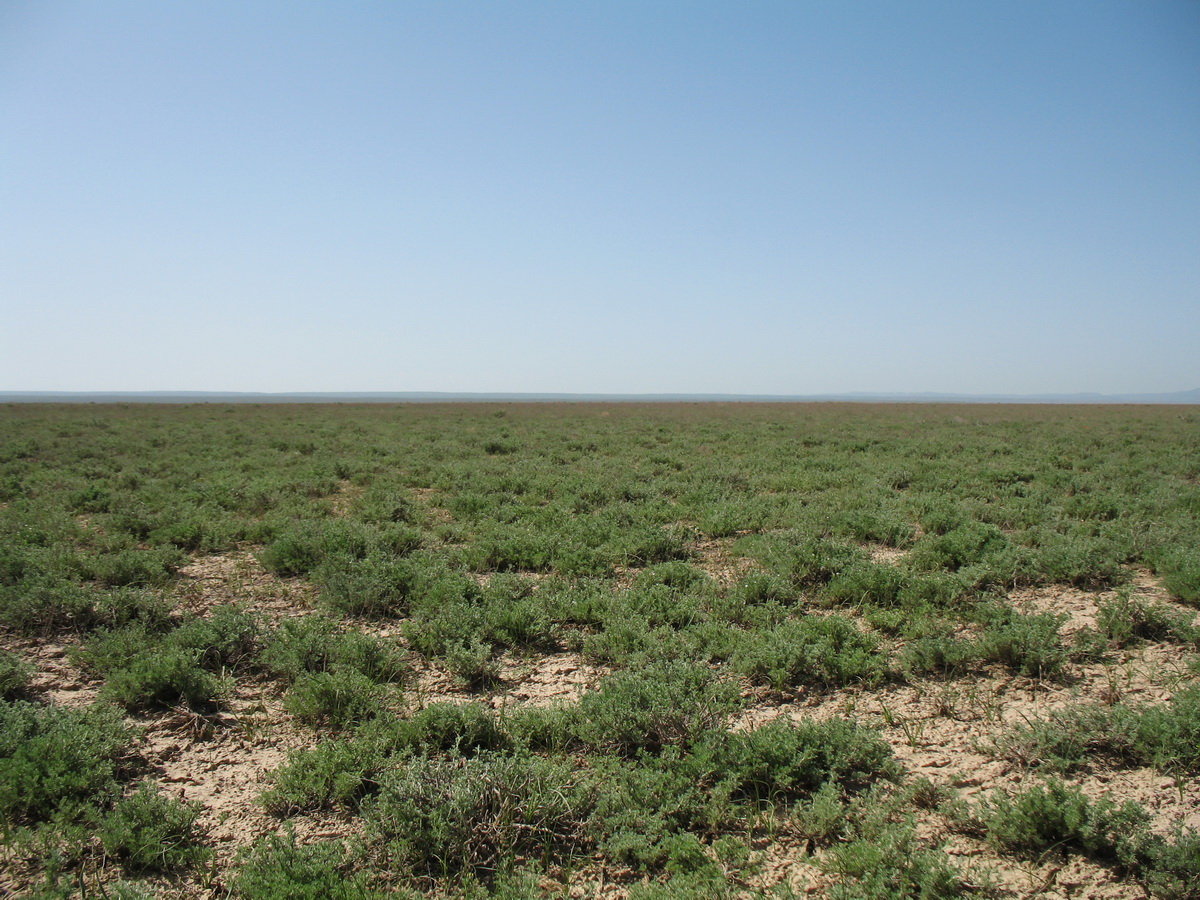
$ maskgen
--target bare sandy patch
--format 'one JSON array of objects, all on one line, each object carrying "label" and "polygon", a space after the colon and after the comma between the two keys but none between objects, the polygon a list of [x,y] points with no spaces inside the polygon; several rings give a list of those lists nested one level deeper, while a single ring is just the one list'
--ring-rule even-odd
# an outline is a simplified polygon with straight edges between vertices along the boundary
[{"label": "bare sandy patch", "polygon": [[738,536],[710,539],[696,541],[692,547],[694,555],[693,564],[723,586],[728,587],[740,581],[751,571],[760,570],[761,566],[756,560],[733,553],[732,548]]},{"label": "bare sandy patch", "polygon": [[907,550],[876,543],[869,543],[863,546],[873,563],[885,565],[899,565],[907,555]]},{"label": "bare sandy patch", "polygon": [[237,604],[261,614],[270,622],[276,623],[281,619],[303,614],[315,604],[316,588],[304,579],[285,579],[268,572],[261,565],[251,549],[244,547],[229,552],[196,557],[179,571],[179,580],[172,592],[179,611],[205,616],[216,607],[227,604]]}]

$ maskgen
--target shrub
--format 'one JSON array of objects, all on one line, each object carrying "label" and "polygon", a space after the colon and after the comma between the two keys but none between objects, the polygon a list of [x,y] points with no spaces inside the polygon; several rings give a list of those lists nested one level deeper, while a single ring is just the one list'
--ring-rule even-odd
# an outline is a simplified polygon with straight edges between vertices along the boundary
[{"label": "shrub", "polygon": [[0,702],[0,816],[6,824],[45,820],[57,816],[73,817],[88,804],[106,804],[119,790],[118,779],[133,738],[116,709],[100,706],[80,710],[55,706],[43,706],[20,702]]},{"label": "shrub", "polygon": [[1161,838],[1151,838],[1142,848],[1142,879],[1154,897],[1164,900],[1200,900],[1200,833],[1192,829],[1179,828],[1171,841]]},{"label": "shrub", "polygon": [[1139,758],[1162,771],[1175,772],[1200,773],[1200,685],[1194,685],[1175,694],[1169,704],[1146,707],[1138,712],[1125,727],[1134,731],[1134,748]]},{"label": "shrub", "polygon": [[389,864],[398,864],[417,874],[441,877],[476,871],[504,871],[518,856],[545,860],[577,853],[586,841],[584,827],[593,803],[594,788],[569,763],[532,756],[506,756],[487,753],[468,759],[414,758],[409,764],[384,776],[379,794],[364,806],[364,820],[368,838]]},{"label": "shrub", "polygon": [[482,690],[493,686],[500,681],[500,665],[495,656],[494,648],[486,642],[477,639],[470,642],[457,642],[446,647],[445,660],[448,669],[470,690]]},{"label": "shrub", "polygon": [[909,564],[919,570],[928,570],[944,569],[952,572],[994,558],[1008,548],[1008,540],[1000,529],[993,525],[976,522],[968,522],[941,533],[935,532],[923,538],[916,543],[908,557]]},{"label": "shrub", "polygon": [[732,786],[736,794],[757,801],[793,800],[812,794],[831,782],[846,790],[859,790],[880,779],[896,779],[900,772],[889,746],[875,730],[842,720],[806,721],[794,724],[777,720],[752,731],[739,732],[719,738],[714,751],[720,777]]},{"label": "shrub", "polygon": [[322,545],[322,534],[315,528],[289,530],[278,536],[261,551],[257,555],[257,559],[267,571],[284,577],[306,575],[315,569],[324,557],[324,549]]},{"label": "shrub", "polygon": [[198,711],[211,710],[228,691],[229,685],[227,681],[200,667],[197,662],[197,654],[168,647],[158,651],[145,651],[135,656],[124,665],[109,672],[106,683],[101,691],[101,697],[119,704],[129,710],[158,706],[169,707],[181,702]]},{"label": "shrub", "polygon": [[850,620],[840,616],[809,616],[785,621],[770,631],[747,634],[734,654],[732,662],[736,670],[779,689],[807,684],[841,686],[857,682],[876,683],[886,676],[886,662],[878,653],[875,639],[859,630]]},{"label": "shrub", "polygon": [[167,636],[165,644],[193,654],[198,665],[211,671],[243,669],[258,654],[259,624],[254,614],[232,605],[222,605],[213,610],[210,616],[202,618],[189,618]]},{"label": "shrub", "polygon": [[961,874],[947,859],[945,854],[924,846],[919,841],[911,818],[892,822],[887,804],[879,802],[876,808],[851,820],[849,839],[831,848],[822,865],[840,877],[828,895],[837,900],[949,900],[972,893]]},{"label": "shrub", "polygon": [[643,567],[675,560],[686,560],[691,554],[686,545],[684,535],[676,529],[665,529],[650,527],[632,528],[622,535],[620,547],[620,557],[625,565],[631,567]]},{"label": "shrub", "polygon": [[1120,647],[1137,640],[1162,641],[1190,630],[1190,625],[1180,616],[1172,614],[1167,608],[1136,596],[1126,591],[1119,591],[1114,597],[1099,601],[1098,607],[1098,626],[1101,632]]},{"label": "shrub", "polygon": [[386,766],[388,757],[378,742],[359,739],[335,739],[323,742],[314,748],[295,751],[289,754],[287,762],[269,775],[273,786],[261,795],[260,802],[269,813],[282,817],[337,806],[354,807],[375,788],[375,780]]},{"label": "shrub", "polygon": [[15,654],[0,650],[0,700],[12,700],[22,697],[26,694],[32,674],[32,669]]},{"label": "shrub", "polygon": [[143,782],[135,793],[119,802],[103,821],[100,828],[100,838],[106,853],[122,860],[126,867],[135,872],[161,872],[193,865],[207,857],[208,851],[202,846],[196,824],[201,808],[199,804],[187,803],[165,796],[147,782]]},{"label": "shrub", "polygon": [[853,563],[843,572],[834,577],[823,589],[823,596],[834,603],[857,606],[874,605],[885,607],[895,605],[899,600],[907,582],[906,574],[895,567],[866,562]]},{"label": "shrub", "polygon": [[304,674],[294,682],[285,699],[285,708],[298,719],[311,725],[326,724],[339,728],[349,727],[366,721],[382,712],[383,694],[379,684],[352,669]]},{"label": "shrub", "polygon": [[1105,757],[1119,763],[1152,766],[1164,772],[1200,773],[1200,687],[1191,687],[1176,694],[1169,703],[1138,708],[1121,704],[1114,706],[1076,706],[1054,711],[1046,719],[1031,722],[1012,731],[1001,744],[1001,750],[1009,758],[1027,765],[1045,765],[1060,771],[1068,771],[1097,757]]},{"label": "shrub", "polygon": [[290,832],[274,834],[261,839],[241,854],[233,881],[235,895],[246,900],[374,900],[385,895],[370,889],[367,875],[350,871],[352,860],[341,842],[333,841],[302,845],[297,844],[294,834]]},{"label": "shrub", "polygon": [[597,690],[584,695],[579,703],[580,736],[584,742],[596,748],[628,756],[644,751],[656,754],[669,745],[688,746],[709,730],[722,726],[738,704],[736,687],[718,680],[709,669],[695,664],[671,661],[661,661],[635,671],[620,672],[606,678]]},{"label": "shrub", "polygon": [[856,548],[824,539],[807,539],[798,544],[776,543],[768,545],[763,560],[768,569],[781,575],[795,588],[813,588],[827,584],[852,565],[865,559],[863,553]]},{"label": "shrub", "polygon": [[327,560],[316,570],[315,578],[322,590],[322,599],[334,610],[345,615],[385,616],[405,614],[408,610],[411,598],[419,583],[420,573],[408,558],[399,559],[390,555],[373,554],[361,559],[339,556]]},{"label": "shrub", "polygon": [[84,586],[60,576],[38,574],[11,586],[0,586],[0,622],[23,634],[49,634],[66,630],[85,630],[94,627],[96,620],[95,605],[99,591],[95,586]]},{"label": "shrub", "polygon": [[982,819],[986,827],[988,841],[1000,849],[1035,858],[1049,851],[1062,853],[1072,850],[1101,861],[1132,865],[1137,861],[1138,844],[1143,841],[1149,816],[1138,804],[1128,801],[1120,807],[1108,799],[1091,801],[1077,788],[1056,780],[1050,780],[1012,797],[996,792],[982,808]]},{"label": "shrub", "polygon": [[1155,570],[1162,578],[1164,585],[1171,594],[1179,599],[1194,605],[1200,605],[1200,553],[1194,546],[1189,548],[1176,548],[1158,554],[1153,563]]},{"label": "shrub", "polygon": [[479,703],[458,703],[440,702],[431,704],[408,719],[383,723],[378,731],[379,738],[391,752],[410,749],[426,755],[438,752],[449,752],[455,755],[469,755],[485,750],[499,750],[507,744],[507,739],[489,708]]},{"label": "shrub", "polygon": [[1000,663],[1023,675],[1039,678],[1055,677],[1060,673],[1068,658],[1068,653],[1061,641],[1058,629],[1064,618],[1050,613],[1022,615],[1010,609],[1000,611],[997,617],[986,626],[977,643],[981,659]]},{"label": "shrub", "polygon": [[395,643],[353,631],[342,632],[332,620],[320,615],[309,615],[287,620],[267,638],[261,656],[262,665],[269,671],[290,683],[305,674],[341,670],[356,672],[376,682],[391,683],[402,681],[408,670],[406,655]]},{"label": "shrub", "polygon": [[126,549],[110,553],[103,553],[84,561],[82,573],[86,579],[96,581],[108,587],[127,586],[153,586],[165,584],[172,579],[180,566],[184,564],[186,558],[175,547],[149,550]]}]

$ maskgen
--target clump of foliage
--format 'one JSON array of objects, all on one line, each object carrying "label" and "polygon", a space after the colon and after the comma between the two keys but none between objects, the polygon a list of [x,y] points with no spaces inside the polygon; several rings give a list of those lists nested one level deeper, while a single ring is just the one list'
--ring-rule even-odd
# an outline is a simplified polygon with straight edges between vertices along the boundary
[{"label": "clump of foliage", "polygon": [[209,856],[196,825],[201,811],[199,804],[182,802],[164,795],[147,782],[142,782],[134,793],[119,802],[103,820],[100,830],[100,838],[106,853],[123,861],[126,867],[135,872],[163,872],[195,865]]},{"label": "clump of foliage", "polygon": [[367,803],[363,814],[369,842],[384,864],[419,874],[440,877],[468,872],[504,870],[520,857],[550,859],[578,854],[586,844],[586,827],[596,787],[567,762],[527,755],[499,755],[485,753],[462,759],[419,757],[382,777],[379,793]]},{"label": "clump of foliage", "polygon": [[873,637],[859,630],[852,621],[840,616],[810,616],[796,619],[788,619],[768,631],[747,635],[735,650],[732,663],[738,671],[779,689],[808,685],[841,686],[856,683],[876,684],[887,676],[886,660],[877,652],[878,643]]},{"label": "clump of foliage", "polygon": [[5,651],[0,651],[0,700],[11,700],[21,698],[26,694],[32,675],[32,669],[15,654]]},{"label": "clump of foliage", "polygon": [[8,826],[54,819],[76,820],[87,816],[90,809],[106,805],[119,793],[121,780],[134,737],[114,709],[102,706],[78,709],[19,702],[0,702],[0,815]]},{"label": "clump of foliage", "polygon": [[260,839],[240,855],[233,883],[235,895],[244,900],[362,900],[374,900],[386,895],[371,888],[366,873],[354,871],[354,859],[341,842],[326,841],[303,845],[298,843],[292,832],[274,834]]}]

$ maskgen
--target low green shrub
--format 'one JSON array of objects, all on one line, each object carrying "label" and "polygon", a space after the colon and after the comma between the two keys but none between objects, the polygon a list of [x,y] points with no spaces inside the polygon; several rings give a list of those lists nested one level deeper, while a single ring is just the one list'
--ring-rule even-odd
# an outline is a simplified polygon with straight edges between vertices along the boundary
[{"label": "low green shrub", "polygon": [[500,664],[493,647],[487,642],[476,639],[469,642],[463,641],[448,645],[445,650],[445,662],[448,669],[470,690],[482,690],[496,685],[500,679]]},{"label": "low green shrub", "polygon": [[1158,553],[1153,560],[1154,569],[1161,577],[1164,585],[1173,596],[1192,605],[1200,605],[1200,554],[1193,542],[1193,546],[1172,548]]},{"label": "low green shrub", "polygon": [[919,839],[911,815],[897,818],[887,803],[879,802],[876,808],[851,817],[847,838],[831,848],[822,862],[823,867],[838,876],[838,881],[830,888],[829,896],[838,900],[950,900],[976,893],[963,876],[949,861],[946,854],[923,844]]},{"label": "low green shrub", "polygon": [[320,587],[323,602],[335,611],[344,615],[383,616],[407,614],[414,593],[419,590],[423,573],[409,558],[397,558],[389,554],[374,553],[362,558],[339,556],[327,558],[315,571],[313,577]]},{"label": "low green shrub", "polygon": [[829,583],[844,571],[856,564],[861,564],[865,559],[864,553],[857,548],[825,539],[799,538],[782,534],[778,539],[767,543],[759,554],[760,559],[769,571],[779,574],[795,589],[817,588]]},{"label": "low green shrub", "polygon": [[130,586],[161,586],[172,580],[179,567],[186,563],[186,558],[176,547],[145,550],[126,549],[81,559],[81,574],[85,580],[94,581],[109,587]]},{"label": "low green shrub", "polygon": [[1100,601],[1098,605],[1097,623],[1100,631],[1111,641],[1121,647],[1140,640],[1161,641],[1176,638],[1188,639],[1194,630],[1189,622],[1182,616],[1174,613],[1165,606],[1151,602],[1127,591],[1119,590],[1114,596]]},{"label": "low green shrub", "polygon": [[341,842],[331,841],[302,845],[298,844],[292,832],[262,837],[239,856],[233,887],[235,895],[243,900],[375,900],[386,895],[371,889],[369,879],[365,873],[352,871],[355,861]]},{"label": "low green shrub", "polygon": [[808,685],[843,686],[854,683],[875,684],[888,676],[886,661],[877,651],[878,645],[874,638],[858,629],[852,621],[841,616],[807,616],[787,620],[771,630],[746,633],[734,653],[731,665],[739,672],[778,689]]},{"label": "low green shrub", "polygon": [[202,862],[211,853],[204,847],[197,825],[201,810],[200,804],[182,802],[164,795],[146,781],[135,792],[118,803],[101,823],[99,834],[102,845],[109,856],[120,859],[127,869],[139,873],[168,871],[188,867]]},{"label": "low green shrub", "polygon": [[384,693],[380,685],[361,673],[351,670],[338,670],[303,674],[295,681],[285,697],[285,709],[301,721],[311,725],[329,725],[336,728],[347,728],[364,722],[380,714],[383,710]]},{"label": "low green shrub", "polygon": [[472,755],[484,750],[500,750],[508,745],[508,737],[490,708],[480,703],[460,703],[438,702],[431,704],[407,719],[382,720],[365,730],[364,734],[377,741],[391,753],[409,750],[425,755],[446,752],[460,756]]},{"label": "low green shrub", "polygon": [[119,791],[119,783],[133,739],[117,710],[102,705],[79,709],[20,702],[0,702],[0,817],[7,826],[56,818],[75,818],[88,806],[105,806]]},{"label": "low green shrub", "polygon": [[265,638],[260,662],[268,671],[290,683],[306,674],[344,670],[356,672],[376,682],[393,683],[403,681],[408,669],[406,655],[396,643],[354,631],[342,631],[334,621],[322,615],[309,615],[288,620]]},{"label": "low green shrub", "polygon": [[1200,774],[1200,685],[1194,685],[1176,693],[1168,704],[1149,706],[1138,710],[1130,716],[1132,722],[1121,726],[1134,730],[1134,747],[1138,758],[1164,772]]},{"label": "low green shrub", "polygon": [[194,654],[197,664],[210,671],[243,670],[256,661],[259,647],[260,626],[257,617],[250,612],[234,605],[223,605],[214,609],[209,616],[188,618],[166,636],[164,644]]},{"label": "low green shrub", "polygon": [[1139,845],[1144,841],[1149,815],[1137,804],[1129,800],[1120,806],[1107,799],[1092,801],[1077,788],[1058,780],[1047,780],[1011,797],[1001,792],[995,793],[982,807],[980,817],[985,827],[988,841],[999,849],[1036,859],[1048,852],[1062,853],[1074,851],[1099,861],[1131,866],[1137,863]]},{"label": "low green shrub", "polygon": [[229,681],[201,667],[198,662],[199,653],[168,646],[159,650],[145,650],[133,656],[123,664],[110,670],[100,696],[131,710],[153,707],[167,707],[182,703],[200,712],[213,709],[230,689]]},{"label": "low green shrub", "polygon": [[854,607],[875,606],[890,607],[899,603],[909,580],[908,575],[897,567],[869,562],[855,562],[830,580],[820,593],[824,599],[834,604]]},{"label": "low green shrub", "polygon": [[375,789],[377,776],[387,767],[389,757],[379,742],[354,738],[325,740],[314,748],[290,752],[287,762],[270,774],[271,787],[262,793],[259,800],[266,810],[276,816],[285,817],[326,808],[345,807],[355,808],[361,800]]},{"label": "low green shrub", "polygon": [[624,671],[608,676],[597,689],[584,695],[579,704],[579,736],[584,743],[601,750],[629,756],[642,752],[656,753],[669,746],[688,746],[712,729],[722,727],[739,705],[738,691],[735,685],[717,679],[710,669],[693,663],[666,660],[656,662],[634,671]]},{"label": "low green shrub", "polygon": [[1177,828],[1171,839],[1152,837],[1141,848],[1141,879],[1153,897],[1163,900],[1200,900],[1200,832],[1190,829]]},{"label": "low green shrub", "polygon": [[380,792],[364,805],[364,823],[367,840],[384,865],[397,866],[414,874],[445,878],[467,873],[503,872],[521,857],[547,861],[579,854],[587,844],[586,827],[597,788],[566,762],[534,756],[510,756],[484,753],[467,759],[418,757],[381,777]]},{"label": "low green shrub", "polygon": [[15,654],[7,651],[0,650],[0,700],[12,700],[24,697],[28,690],[33,671],[31,667]]},{"label": "low green shrub", "polygon": [[1111,706],[1074,706],[1054,711],[1045,719],[1032,721],[1011,731],[1000,744],[1000,749],[1008,758],[1026,765],[1043,766],[1063,773],[1101,757],[1121,764],[1151,766],[1168,773],[1200,773],[1200,685],[1179,692],[1166,704],[1139,707],[1123,704]]},{"label": "low green shrub", "polygon": [[996,526],[979,522],[966,522],[943,532],[934,531],[916,542],[907,558],[907,564],[920,571],[944,570],[954,572],[966,567],[993,561],[1009,547],[1009,543],[1003,532]]},{"label": "low green shrub", "polygon": [[977,643],[980,660],[999,663],[1025,676],[1037,678],[1053,678],[1060,675],[1069,658],[1069,654],[1059,635],[1059,629],[1064,617],[1050,613],[1034,614],[1021,614],[1010,608],[997,608],[996,613],[986,625]]},{"label": "low green shrub", "polygon": [[795,724],[778,720],[751,731],[738,732],[716,738],[712,749],[721,780],[732,788],[735,796],[759,802],[792,801],[810,795],[831,783],[846,791],[858,791],[880,780],[892,780],[899,777],[900,771],[889,746],[875,730],[850,722],[835,719],[822,721],[805,720]]}]

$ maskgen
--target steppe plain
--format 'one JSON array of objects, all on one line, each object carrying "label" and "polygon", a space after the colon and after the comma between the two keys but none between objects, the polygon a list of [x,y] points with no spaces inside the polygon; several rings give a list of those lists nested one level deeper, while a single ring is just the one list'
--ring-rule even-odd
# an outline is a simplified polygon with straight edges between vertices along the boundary
[{"label": "steppe plain", "polygon": [[379,405],[4,405],[0,419],[0,894],[37,897],[463,897],[1198,898],[1200,893],[1200,415],[1198,407],[993,405],[475,403]]}]

